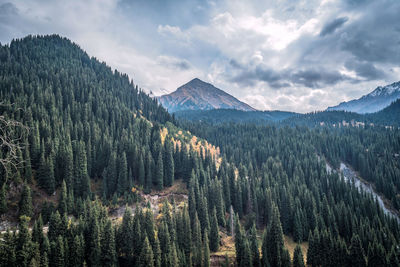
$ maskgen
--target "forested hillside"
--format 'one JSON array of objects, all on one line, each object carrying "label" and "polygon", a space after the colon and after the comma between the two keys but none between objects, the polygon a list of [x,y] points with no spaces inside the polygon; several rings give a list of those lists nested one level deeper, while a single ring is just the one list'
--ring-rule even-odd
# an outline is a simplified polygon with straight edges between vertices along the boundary
[{"label": "forested hillside", "polygon": [[[341,160],[350,163],[387,196],[399,193],[399,163],[395,155],[399,148],[399,134],[397,130],[384,130],[376,132],[360,129],[337,131],[291,127],[258,126],[245,124],[211,125],[204,123],[178,123],[167,112],[123,75],[94,59],[68,40],[55,35],[30,37],[14,41],[0,48],[0,118],[20,123],[28,128],[19,127],[3,128],[18,147],[1,146],[0,159],[12,159],[1,168],[0,212],[3,220],[18,221],[18,229],[8,229],[0,238],[0,266],[208,266],[213,265],[262,266],[304,266],[303,253],[309,266],[399,266],[400,225],[396,219],[386,216],[371,195],[361,193],[334,173],[327,173],[324,157],[335,167]],[[157,211],[145,200],[177,185],[177,181],[182,184],[182,202],[176,203],[174,198],[158,203]],[[284,244],[284,237],[308,244],[308,250],[296,245],[293,258]],[[232,253],[224,257],[227,235],[234,243]],[[125,207],[123,217],[112,218],[110,213]],[[390,168],[378,167],[391,155]],[[398,198],[388,197],[398,209]],[[15,148],[16,157],[12,157],[11,148]],[[224,260],[217,260],[221,253]]]},{"label": "forested hillside", "polygon": [[239,214],[254,221],[258,226],[265,225],[269,228],[269,218],[271,203],[275,203],[279,209],[283,233],[292,236],[295,241],[308,240],[307,265],[316,266],[397,266],[398,245],[400,230],[398,220],[385,216],[371,195],[360,194],[354,185],[348,184],[335,173],[327,174],[324,157],[336,168],[340,161],[348,162],[370,181],[376,184],[377,189],[390,199],[395,207],[399,210],[399,163],[394,151],[399,151],[399,134],[398,130],[372,129],[354,129],[334,130],[325,128],[319,129],[310,129],[303,127],[284,127],[229,124],[211,127],[206,123],[200,124],[185,124],[194,133],[221,147],[221,152],[240,169],[235,185],[240,187],[239,191],[230,190],[232,204]]}]

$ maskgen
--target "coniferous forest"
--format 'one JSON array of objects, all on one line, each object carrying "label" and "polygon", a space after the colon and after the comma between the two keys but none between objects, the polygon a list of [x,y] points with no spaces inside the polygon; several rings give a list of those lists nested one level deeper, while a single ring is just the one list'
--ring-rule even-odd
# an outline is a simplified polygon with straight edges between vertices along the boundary
[{"label": "coniferous forest", "polygon": [[[384,213],[373,196],[357,189],[355,185],[345,181],[338,171],[328,172],[326,164],[337,170],[342,162],[349,165],[384,198],[395,214],[400,212],[400,131],[396,128],[374,127],[355,128],[310,127],[289,124],[259,125],[247,123],[211,124],[204,122],[188,122],[177,119],[146,94],[125,75],[86,54],[79,46],[57,35],[45,36],[29,36],[0,47],[0,159],[0,205],[1,221],[16,222],[0,234],[0,266],[252,266],[400,266],[400,224],[397,218]],[[297,245],[289,249],[288,238]],[[154,204],[152,200],[171,195]],[[173,195],[181,197],[179,203]]]}]

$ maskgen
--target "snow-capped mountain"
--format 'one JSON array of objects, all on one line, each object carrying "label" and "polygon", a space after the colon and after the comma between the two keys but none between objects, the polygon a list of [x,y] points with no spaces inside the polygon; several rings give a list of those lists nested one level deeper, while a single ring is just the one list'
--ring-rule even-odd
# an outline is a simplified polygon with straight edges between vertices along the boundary
[{"label": "snow-capped mountain", "polygon": [[201,110],[224,109],[233,109],[245,111],[255,111],[255,109],[245,103],[240,101],[236,98],[209,83],[204,82],[197,78],[195,78],[186,84],[181,86],[174,92],[158,97],[159,102],[170,112],[174,112],[186,110]]},{"label": "snow-capped mountain", "polygon": [[355,112],[363,114],[366,113],[373,113],[381,110],[388,106],[393,102],[400,98],[400,81],[386,86],[380,86],[370,93],[361,97],[361,98],[353,100],[347,102],[343,102],[338,105],[333,107],[330,107],[326,110],[341,110]]}]

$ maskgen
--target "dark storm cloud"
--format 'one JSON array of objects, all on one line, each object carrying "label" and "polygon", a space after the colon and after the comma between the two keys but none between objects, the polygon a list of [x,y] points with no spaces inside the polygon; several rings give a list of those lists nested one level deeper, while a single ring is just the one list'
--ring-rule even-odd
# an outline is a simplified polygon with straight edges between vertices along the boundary
[{"label": "dark storm cloud", "polygon": [[398,30],[400,22],[400,18],[399,14],[400,10],[400,1],[375,1],[363,8],[365,14],[353,23],[349,24],[346,28],[346,33],[338,38],[342,49],[351,53],[361,61],[386,63],[399,64],[400,62],[400,36]]},{"label": "dark storm cloud", "polygon": [[336,19],[326,24],[325,24],[320,33],[320,36],[324,36],[332,33],[337,29],[341,27],[345,23],[349,20],[348,19],[347,17],[339,17],[341,18],[336,18]]},{"label": "dark storm cloud", "polygon": [[348,77],[343,75],[336,71],[319,70],[311,69],[303,70],[292,72],[289,79],[294,83],[305,86],[311,88],[320,88],[327,85],[334,85],[339,82],[351,79]]},{"label": "dark storm cloud", "polygon": [[360,62],[352,60],[345,62],[345,67],[350,70],[352,70],[356,72],[358,76],[362,77],[368,80],[372,80],[381,79],[386,77],[385,73],[380,69],[376,68],[373,63],[364,62]]},{"label": "dark storm cloud", "polygon": [[[331,86],[343,81],[354,81],[354,79],[342,74],[337,71],[333,71],[322,69],[305,69],[299,70],[291,69],[280,71],[279,72],[269,68],[258,66],[253,71],[245,70],[241,71],[230,77],[230,81],[247,86],[252,86],[259,81],[266,82],[271,87],[277,89],[284,87],[298,86],[302,86],[314,89],[326,86]],[[362,71],[367,72],[364,68]]]}]

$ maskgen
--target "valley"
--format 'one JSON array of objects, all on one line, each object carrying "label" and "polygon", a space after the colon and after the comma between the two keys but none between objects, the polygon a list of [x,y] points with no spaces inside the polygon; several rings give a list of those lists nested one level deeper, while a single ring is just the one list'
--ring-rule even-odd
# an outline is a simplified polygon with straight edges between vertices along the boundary
[{"label": "valley", "polygon": [[[1,130],[0,157],[4,163],[0,168],[0,211],[2,231],[0,241],[0,266],[154,266],[158,267],[215,266],[265,267],[270,266],[399,266],[400,225],[397,214],[400,210],[400,134],[397,117],[398,101],[375,113],[361,114],[342,111],[326,111],[304,114],[280,111],[258,111],[209,83],[194,79],[163,98],[151,98],[126,75],[91,57],[75,43],[58,35],[26,36],[0,47],[0,116]],[[331,164],[329,169],[321,157]],[[354,120],[354,127],[346,124]]]}]

